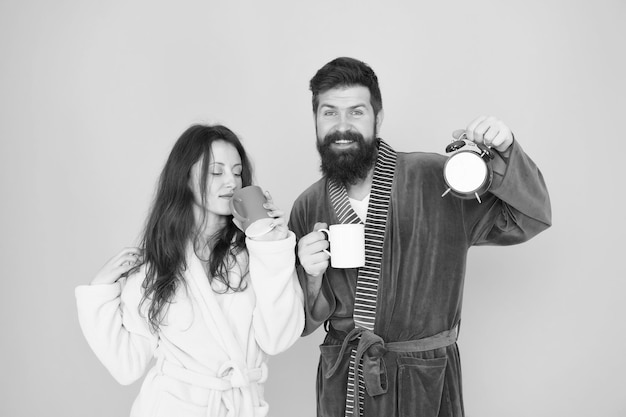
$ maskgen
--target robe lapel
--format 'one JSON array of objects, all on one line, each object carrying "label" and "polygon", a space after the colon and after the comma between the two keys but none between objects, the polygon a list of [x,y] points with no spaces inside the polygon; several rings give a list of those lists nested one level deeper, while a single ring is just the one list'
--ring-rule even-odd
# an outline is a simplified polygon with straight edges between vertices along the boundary
[{"label": "robe lapel", "polygon": [[216,298],[216,295],[211,286],[205,272],[204,268],[192,249],[188,250],[188,268],[185,274],[190,290],[190,293],[199,308],[204,321],[220,345],[223,351],[227,353],[232,361],[238,364],[245,364],[245,357],[242,346],[237,340]]},{"label": "robe lapel", "polygon": [[[386,225],[394,174],[395,174],[396,154],[394,150],[382,140],[380,139],[377,160],[375,165],[365,226],[365,264],[358,273],[355,305],[353,317],[357,327],[373,331],[375,320],[378,283]],[[360,219],[351,206],[345,186],[339,184],[333,180],[328,180],[328,191],[332,205],[340,223],[361,223]]]},{"label": "robe lapel", "polygon": [[[357,281],[353,317],[356,329],[364,329],[373,332],[376,314],[378,287],[385,235],[387,218],[396,163],[396,152],[382,140],[380,140],[377,160],[375,165],[365,226],[365,265],[359,269]],[[363,376],[363,364],[360,359],[357,364],[356,349],[352,349],[348,374],[345,416],[363,415],[363,408],[365,387]],[[341,223],[360,223],[358,216],[351,207],[345,186],[329,180],[328,187],[329,195],[336,214]]]},{"label": "robe lapel", "polygon": [[334,210],[341,224],[362,224],[361,220],[353,209],[350,203],[345,186],[338,183],[334,180],[330,179],[328,182],[328,186],[330,198]]}]

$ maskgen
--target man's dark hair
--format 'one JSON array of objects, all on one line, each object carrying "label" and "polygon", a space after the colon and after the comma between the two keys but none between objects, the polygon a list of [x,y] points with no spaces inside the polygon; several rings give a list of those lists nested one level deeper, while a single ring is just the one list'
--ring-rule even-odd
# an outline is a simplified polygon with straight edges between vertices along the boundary
[{"label": "man's dark hair", "polygon": [[363,62],[349,57],[340,57],[331,61],[318,70],[314,77],[310,80],[310,88],[312,95],[313,112],[316,113],[319,104],[318,95],[334,88],[342,87],[363,86],[368,88],[370,92],[370,101],[376,116],[382,108],[382,100],[377,77],[372,68]]}]

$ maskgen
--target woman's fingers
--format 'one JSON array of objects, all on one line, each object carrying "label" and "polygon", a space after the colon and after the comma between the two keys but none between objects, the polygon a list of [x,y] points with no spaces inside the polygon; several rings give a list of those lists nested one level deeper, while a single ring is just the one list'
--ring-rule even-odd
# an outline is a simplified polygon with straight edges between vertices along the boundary
[{"label": "woman's fingers", "polygon": [[268,212],[269,216],[276,218],[283,217],[285,216],[285,212],[279,209],[274,203],[269,191],[266,191],[265,194],[267,202],[263,204],[263,206]]},{"label": "woman's fingers", "polygon": [[275,210],[269,210],[268,213],[270,216],[275,218],[284,217],[285,215],[284,211],[277,209],[273,209]]},{"label": "woman's fingers", "polygon": [[128,247],[123,249],[117,254],[117,255],[112,258],[111,258],[110,262],[114,264],[119,264],[121,259],[125,259],[129,257],[130,256],[138,256],[142,254],[141,250],[139,248],[133,247]]},{"label": "woman's fingers", "polygon": [[143,263],[143,257],[141,249],[132,247],[123,249],[109,260],[104,265],[92,281],[92,284],[111,284],[115,282],[123,275],[132,269]]}]

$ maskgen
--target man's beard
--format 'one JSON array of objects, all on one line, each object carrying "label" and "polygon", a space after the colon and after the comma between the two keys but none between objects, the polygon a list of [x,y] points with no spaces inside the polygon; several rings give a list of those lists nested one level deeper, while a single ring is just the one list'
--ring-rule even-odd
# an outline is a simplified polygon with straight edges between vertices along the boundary
[{"label": "man's beard", "polygon": [[[376,161],[378,145],[378,141],[374,137],[370,140],[366,141],[360,133],[351,131],[341,132],[336,131],[324,137],[323,143],[317,142],[317,148],[321,158],[321,169],[323,174],[328,178],[336,181],[343,185],[355,184],[360,180],[364,179]],[[357,146],[353,148],[338,150],[332,149],[331,146],[336,140],[347,140],[355,142]]]}]

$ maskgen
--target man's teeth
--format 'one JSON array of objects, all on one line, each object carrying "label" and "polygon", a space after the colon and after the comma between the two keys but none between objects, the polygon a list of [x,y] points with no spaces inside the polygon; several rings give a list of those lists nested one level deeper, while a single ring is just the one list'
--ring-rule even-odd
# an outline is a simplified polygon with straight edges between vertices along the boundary
[{"label": "man's teeth", "polygon": [[345,144],[352,143],[352,141],[350,140],[339,140],[335,141],[335,143],[340,144]]}]

